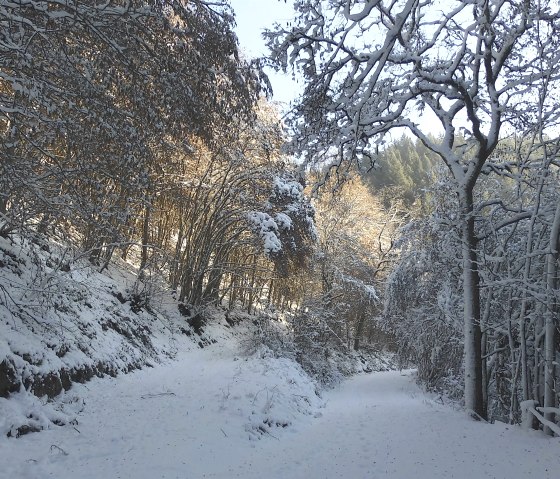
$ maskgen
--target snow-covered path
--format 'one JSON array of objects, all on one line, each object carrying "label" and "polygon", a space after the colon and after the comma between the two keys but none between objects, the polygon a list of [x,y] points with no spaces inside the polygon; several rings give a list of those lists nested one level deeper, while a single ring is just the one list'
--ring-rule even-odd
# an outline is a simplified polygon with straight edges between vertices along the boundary
[{"label": "snow-covered path", "polygon": [[[324,408],[300,373],[287,361],[265,358],[238,359],[232,352],[215,347],[190,352],[177,362],[113,379],[98,380],[87,385],[85,407],[76,426],[67,426],[25,436],[17,440],[0,439],[0,478],[112,479],[205,478],[430,478],[558,478],[560,473],[560,441],[514,427],[478,423],[457,412],[438,404],[421,393],[411,380],[410,373],[389,372],[358,376],[347,381],[339,388],[324,395]],[[264,416],[266,421],[291,422],[289,426],[258,429]]]},{"label": "snow-covered path", "polygon": [[467,418],[465,414],[453,411],[426,398],[411,380],[410,375],[397,372],[383,372],[355,377],[329,395],[329,402],[323,417],[296,437],[293,442],[287,441],[279,447],[278,457],[290,458],[290,461],[275,461],[271,469],[278,472],[272,477],[315,478],[443,478],[560,478],[560,441],[547,439],[535,433],[527,433],[516,427],[482,424]]}]

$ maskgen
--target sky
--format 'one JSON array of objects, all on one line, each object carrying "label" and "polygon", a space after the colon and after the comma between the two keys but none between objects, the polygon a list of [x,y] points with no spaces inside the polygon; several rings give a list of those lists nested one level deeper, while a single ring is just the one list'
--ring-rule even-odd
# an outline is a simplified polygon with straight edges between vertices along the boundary
[{"label": "sky", "polygon": [[[237,0],[229,0],[236,14],[237,26],[236,30],[242,51],[251,58],[266,56],[268,52],[265,42],[261,35],[264,29],[272,27],[275,22],[284,24],[293,18],[292,0]],[[271,69],[267,69],[266,72],[270,79],[274,93],[273,100],[286,105],[296,97],[300,88],[296,82],[292,80],[291,76],[275,72]]]},{"label": "sky", "polygon": [[[284,25],[294,19],[293,0],[229,0],[235,13],[237,26],[236,31],[240,43],[241,51],[251,58],[266,56],[268,51],[261,33],[267,28],[271,29],[275,22]],[[303,88],[303,82],[298,83],[288,74],[279,73],[270,68],[265,70],[271,82],[274,94],[273,101],[280,103],[281,109],[287,113],[289,103],[297,98]],[[420,119],[421,123],[425,124],[425,131],[433,131],[434,125],[439,128],[438,122],[435,116],[426,110],[424,120]],[[407,131],[398,130],[395,136],[400,137],[403,133],[411,134]]]},{"label": "sky", "polygon": [[[261,33],[266,29],[273,27],[274,23],[286,24],[294,19],[293,0],[230,0],[231,5],[235,12],[237,25],[236,32],[239,39],[241,49],[248,57],[253,58],[267,55],[268,51]],[[292,79],[291,74],[278,73],[271,69],[265,69],[271,82],[274,94],[273,101],[280,102],[281,110],[288,111],[289,103],[297,98],[303,87],[303,83],[299,83]],[[428,131],[433,128],[433,124],[437,125],[437,119],[434,124],[435,117],[431,117],[430,113],[426,112]],[[396,136],[400,137],[404,131],[398,131]]]}]

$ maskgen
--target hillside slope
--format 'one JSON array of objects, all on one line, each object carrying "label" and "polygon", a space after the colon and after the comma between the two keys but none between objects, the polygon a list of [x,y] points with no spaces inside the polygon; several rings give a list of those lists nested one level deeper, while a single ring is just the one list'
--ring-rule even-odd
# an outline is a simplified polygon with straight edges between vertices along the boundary
[{"label": "hillside slope", "polygon": [[[211,342],[208,337],[195,335],[186,318],[180,314],[177,303],[163,285],[153,281],[150,302],[146,303],[143,288],[147,286],[138,281],[134,268],[123,261],[108,266],[102,273],[85,258],[76,257],[77,253],[70,246],[54,242],[33,242],[17,237],[9,239],[0,238],[0,413],[0,435],[19,435],[46,427],[52,422],[59,424],[67,422],[65,415],[52,410],[47,401],[70,390],[73,383],[86,383],[94,377],[113,376],[174,358],[178,350]],[[15,394],[19,396],[21,411],[13,406]]]},{"label": "hillside slope", "polygon": [[[16,238],[0,238],[0,436],[18,437],[28,433],[72,423],[76,420],[76,413],[82,409],[83,398],[75,386],[97,377],[112,376],[177,360],[178,355],[200,349],[217,342],[224,345],[234,340],[242,343],[247,356],[266,350],[269,358],[283,358],[295,367],[296,352],[285,345],[290,343],[285,326],[279,318],[266,315],[251,316],[238,311],[227,312],[219,308],[210,308],[196,312],[180,305],[165,283],[155,275],[147,281],[140,281],[133,265],[117,260],[104,268],[94,265],[64,243],[32,241]],[[362,370],[387,368],[384,357],[368,359],[351,351],[347,354],[331,354],[321,367],[332,367],[333,373],[326,376],[339,377]],[[315,384],[314,380],[306,376],[308,384]],[[274,351],[263,346],[267,341]],[[269,336],[263,337],[263,327]]]}]

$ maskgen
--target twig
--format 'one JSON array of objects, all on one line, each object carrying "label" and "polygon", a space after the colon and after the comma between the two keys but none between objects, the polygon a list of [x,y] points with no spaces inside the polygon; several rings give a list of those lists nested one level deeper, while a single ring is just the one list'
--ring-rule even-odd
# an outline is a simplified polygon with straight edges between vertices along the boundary
[{"label": "twig", "polygon": [[50,447],[50,449],[52,452],[54,448],[55,449],[57,450],[65,456],[67,456],[69,455],[65,450],[58,446],[54,444],[53,443]]},{"label": "twig", "polygon": [[273,438],[279,441],[279,438],[271,434],[269,431],[265,429],[266,430],[264,430],[266,434],[267,434]]},{"label": "twig", "polygon": [[268,389],[265,385],[265,387],[259,390],[254,396],[252,403],[252,405],[254,405],[256,400],[257,400],[258,395],[263,391],[268,390]]},{"label": "twig", "polygon": [[142,400],[143,399],[154,398],[164,396],[175,396],[175,393],[173,392],[162,392],[160,393],[151,393],[144,395],[140,396]]}]

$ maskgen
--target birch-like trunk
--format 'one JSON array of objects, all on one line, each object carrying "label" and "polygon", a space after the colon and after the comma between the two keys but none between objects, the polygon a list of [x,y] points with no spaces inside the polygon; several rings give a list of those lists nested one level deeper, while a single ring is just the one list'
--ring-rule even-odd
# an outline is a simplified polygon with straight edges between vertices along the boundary
[{"label": "birch-like trunk", "polygon": [[[559,200],[555,213],[553,224],[551,229],[549,245],[546,262],[546,294],[545,327],[545,341],[544,404],[545,408],[554,408],[556,404],[555,379],[555,334],[558,310],[554,296],[554,292],[556,288],[558,272],[557,263],[560,238],[560,202]],[[550,421],[555,422],[555,414],[552,412],[545,412],[545,418]],[[546,426],[544,431],[552,435],[552,431]]]}]

